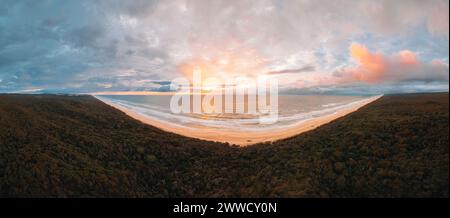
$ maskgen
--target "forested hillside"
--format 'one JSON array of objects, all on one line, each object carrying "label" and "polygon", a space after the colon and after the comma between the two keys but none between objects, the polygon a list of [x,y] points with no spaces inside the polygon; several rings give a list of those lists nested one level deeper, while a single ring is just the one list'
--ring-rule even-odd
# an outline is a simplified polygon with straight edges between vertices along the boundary
[{"label": "forested hillside", "polygon": [[448,93],[385,96],[353,113],[307,133],[273,143],[259,144],[243,148],[189,138],[166,132],[142,123],[90,96],[42,95],[20,95],[10,94],[0,95],[0,197],[81,197],[85,196],[124,197],[430,197],[449,197],[449,116]]}]

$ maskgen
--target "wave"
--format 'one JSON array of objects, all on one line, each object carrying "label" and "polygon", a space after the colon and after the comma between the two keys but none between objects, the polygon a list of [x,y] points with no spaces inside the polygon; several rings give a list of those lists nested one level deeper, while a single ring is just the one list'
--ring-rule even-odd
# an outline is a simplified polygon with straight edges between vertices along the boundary
[{"label": "wave", "polygon": [[325,104],[321,106],[323,107],[330,107],[338,105],[338,103],[328,103],[330,104]]}]

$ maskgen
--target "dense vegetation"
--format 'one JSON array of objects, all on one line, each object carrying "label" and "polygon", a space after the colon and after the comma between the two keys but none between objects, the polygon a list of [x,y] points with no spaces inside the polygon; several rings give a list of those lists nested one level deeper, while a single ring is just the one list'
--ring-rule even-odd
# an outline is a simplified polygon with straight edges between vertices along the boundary
[{"label": "dense vegetation", "polygon": [[0,95],[0,196],[30,196],[34,197],[51,196],[162,197],[269,197],[449,197],[449,116],[448,93],[396,95],[385,96],[353,113],[307,133],[284,140],[241,148],[189,138],[165,132],[128,117],[123,113],[89,96],[35,95]]}]

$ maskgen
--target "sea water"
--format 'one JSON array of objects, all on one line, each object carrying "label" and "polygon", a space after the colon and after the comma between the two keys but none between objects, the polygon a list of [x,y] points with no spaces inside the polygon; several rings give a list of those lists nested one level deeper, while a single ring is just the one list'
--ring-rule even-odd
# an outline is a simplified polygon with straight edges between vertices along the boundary
[{"label": "sea water", "polygon": [[170,100],[172,96],[168,95],[100,95],[96,97],[103,101],[114,104],[145,117],[174,126],[200,130],[207,128],[216,129],[225,131],[229,130],[256,131],[269,131],[275,129],[279,129],[288,128],[300,124],[305,121],[335,113],[340,110],[351,107],[370,98],[366,96],[343,96],[321,95],[280,95],[278,98],[278,119],[276,123],[262,125],[259,121],[260,114],[227,114],[223,113],[219,114],[199,114],[187,113],[173,114],[170,108]]}]

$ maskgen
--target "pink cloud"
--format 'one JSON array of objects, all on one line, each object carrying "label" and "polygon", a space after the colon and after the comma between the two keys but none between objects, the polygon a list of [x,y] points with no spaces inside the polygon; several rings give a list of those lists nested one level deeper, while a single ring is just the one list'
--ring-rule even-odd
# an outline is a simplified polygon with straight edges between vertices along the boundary
[{"label": "pink cloud", "polygon": [[419,61],[416,54],[414,52],[407,50],[403,50],[398,53],[398,58],[397,56],[399,63],[400,63],[407,66],[415,66],[419,65]]},{"label": "pink cloud", "polygon": [[338,77],[338,81],[342,83],[354,82],[377,83],[388,81],[421,80],[444,80],[448,81],[448,66],[439,60],[434,60],[428,63],[421,61],[415,52],[408,50],[404,50],[394,54],[389,55],[379,52],[372,52],[363,45],[354,42],[349,49],[351,57],[358,63],[357,66],[340,69],[337,74],[334,75]]},{"label": "pink cloud", "polygon": [[380,53],[372,53],[364,46],[360,44],[354,43],[350,46],[350,53],[353,58],[359,62],[359,66],[355,68],[350,70],[353,76],[356,80],[368,82],[373,83],[378,82],[382,78],[386,71],[387,61],[384,56]]}]

